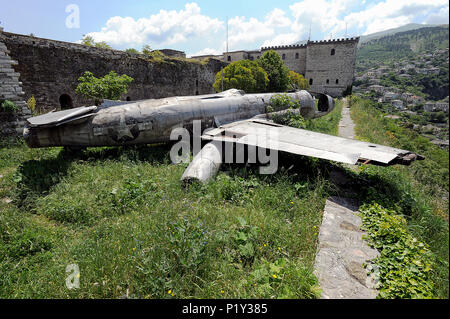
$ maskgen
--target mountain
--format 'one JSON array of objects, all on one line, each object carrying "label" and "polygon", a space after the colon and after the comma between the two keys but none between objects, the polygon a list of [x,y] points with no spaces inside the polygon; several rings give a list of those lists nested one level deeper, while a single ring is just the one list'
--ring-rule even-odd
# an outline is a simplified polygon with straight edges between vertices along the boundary
[{"label": "mountain", "polygon": [[357,60],[368,59],[382,62],[391,59],[396,60],[426,51],[432,51],[436,49],[444,49],[449,47],[449,24],[437,26],[428,27],[407,31],[399,32],[373,39],[369,41],[361,43],[357,52]]},{"label": "mountain", "polygon": [[374,33],[366,35],[361,36],[359,41],[360,45],[366,42],[386,36],[391,35],[393,35],[397,33],[416,30],[418,29],[434,27],[438,27],[441,25],[431,24],[416,24],[412,23],[400,27]]},{"label": "mountain", "polygon": [[408,92],[422,96],[427,99],[437,101],[448,96],[449,82],[448,56],[449,40],[449,25],[441,25],[400,32],[380,37],[361,44],[356,53],[356,69],[355,75],[360,78],[365,75],[369,78],[368,74],[369,70],[378,74],[366,84],[378,84],[388,87],[397,87],[403,92]]}]

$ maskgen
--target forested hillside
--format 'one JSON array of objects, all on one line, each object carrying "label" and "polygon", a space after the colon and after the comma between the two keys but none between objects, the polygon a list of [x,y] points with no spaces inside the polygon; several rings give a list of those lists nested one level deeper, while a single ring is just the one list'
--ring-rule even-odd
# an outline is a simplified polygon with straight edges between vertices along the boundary
[{"label": "forested hillside", "polygon": [[357,53],[355,86],[377,84],[387,87],[394,88],[420,96],[427,100],[438,101],[448,96],[449,83],[448,56],[449,34],[449,27],[446,25],[437,27],[429,27],[390,35],[362,44]]},{"label": "forested hillside", "polygon": [[362,60],[369,59],[375,62],[387,62],[387,60],[393,60],[408,57],[412,57],[417,54],[435,50],[448,48],[449,40],[449,25],[425,28],[398,33],[370,41],[361,45],[357,52],[357,60],[361,61]]}]

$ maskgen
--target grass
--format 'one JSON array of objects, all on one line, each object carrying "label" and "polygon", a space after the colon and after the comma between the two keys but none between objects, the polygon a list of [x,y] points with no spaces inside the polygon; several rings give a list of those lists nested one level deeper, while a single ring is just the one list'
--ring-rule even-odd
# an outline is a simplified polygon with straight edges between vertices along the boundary
[{"label": "grass", "polygon": [[[332,165],[324,161],[281,154],[282,166],[274,176],[259,175],[257,166],[227,166],[214,181],[206,185],[194,185],[187,190],[179,181],[186,166],[170,164],[168,145],[106,148],[92,148],[77,154],[68,153],[62,148],[30,149],[20,140],[16,142],[1,142],[0,157],[0,298],[118,298],[126,295],[130,298],[316,298],[321,294],[313,270],[319,228],[325,200],[333,190],[327,179]],[[76,263],[80,270],[80,289],[66,288],[66,266]],[[328,125],[338,125],[333,120]]]},{"label": "grass", "polygon": [[[21,140],[14,142],[0,142],[0,298],[169,298],[316,298],[321,294],[313,270],[318,231],[326,197],[343,193],[329,182],[329,172],[342,167],[326,161],[280,153],[281,167],[275,175],[259,175],[256,165],[239,166],[233,165],[225,166],[215,181],[185,189],[179,181],[186,165],[171,165],[169,157],[170,145],[92,148],[74,155],[61,148],[29,149]],[[364,101],[354,100],[351,110],[359,138],[373,142],[412,149],[428,157],[426,161],[415,163],[410,167],[384,167],[362,166],[358,172],[346,170],[360,203],[376,202],[406,219],[407,231],[429,246],[434,258],[432,271],[433,297],[448,298],[448,181],[444,177],[448,169],[448,155],[394,124]],[[337,135],[342,103],[338,101],[336,110],[324,117],[306,123],[308,129]],[[80,289],[66,289],[66,266],[77,263],[80,270]]]},{"label": "grass", "polygon": [[449,280],[448,276],[449,262],[448,195],[448,182],[449,156],[448,152],[435,146],[412,130],[396,125],[394,120],[384,117],[384,113],[376,109],[370,100],[354,99],[351,108],[351,116],[356,125],[356,133],[359,139],[367,141],[414,151],[426,157],[425,161],[415,162],[409,167],[396,166],[386,167],[362,166],[358,178],[360,184],[359,189],[359,195],[361,202],[366,203],[375,202],[405,218],[407,222],[407,229],[415,237],[429,245],[434,257],[434,269],[430,277],[434,284],[433,296],[440,298],[448,298]]}]

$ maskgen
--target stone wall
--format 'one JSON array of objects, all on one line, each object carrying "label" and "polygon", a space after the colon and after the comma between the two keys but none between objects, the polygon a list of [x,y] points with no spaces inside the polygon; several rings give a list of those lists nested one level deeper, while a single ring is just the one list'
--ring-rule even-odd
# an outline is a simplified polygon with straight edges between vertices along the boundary
[{"label": "stone wall", "polygon": [[311,91],[321,92],[329,94],[336,97],[342,95],[345,90],[352,85],[354,77],[354,69],[356,57],[356,51],[359,38],[354,38],[350,39],[325,41],[312,41],[308,42],[306,53],[306,69],[305,78],[309,81]]},{"label": "stone wall", "polygon": [[122,97],[123,100],[138,100],[183,95],[189,95],[215,93],[212,86],[215,80],[215,75],[225,63],[213,59],[205,63],[191,62],[184,59],[170,58],[160,61],[152,60],[140,55],[114,50],[103,49],[76,44],[4,32],[2,40],[10,52],[10,56],[19,63],[13,67],[20,74],[25,100],[34,95],[39,109],[45,111],[53,109],[60,109],[62,105],[75,107],[85,105],[92,105],[94,101],[88,101],[75,93],[79,77],[86,71],[90,71],[98,78],[113,70],[119,74],[126,74],[135,79],[130,86],[127,94]]},{"label": "stone wall", "polygon": [[20,74],[13,69],[13,65],[17,65],[17,61],[12,60],[9,54],[10,52],[2,41],[2,30],[0,27],[0,105],[3,101],[8,100],[14,102],[19,108],[19,110],[15,112],[7,112],[0,109],[0,138],[6,136],[20,134],[22,131],[25,119],[29,117],[31,113],[26,104],[23,97],[24,93],[21,86],[22,83],[19,80]]},{"label": "stone wall", "polygon": [[282,58],[286,66],[291,70],[304,76],[306,71],[306,51],[307,45],[290,45],[288,46],[284,46],[266,47],[261,49],[262,54],[269,50],[273,50],[277,52]]}]

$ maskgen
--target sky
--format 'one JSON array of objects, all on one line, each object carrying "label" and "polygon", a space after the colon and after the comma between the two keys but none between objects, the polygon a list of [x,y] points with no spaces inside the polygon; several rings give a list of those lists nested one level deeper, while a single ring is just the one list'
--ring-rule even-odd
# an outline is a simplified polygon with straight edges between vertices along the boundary
[{"label": "sky", "polygon": [[168,48],[184,51],[188,56],[207,54],[220,54],[226,50],[228,20],[228,51],[257,49],[263,46],[282,45],[292,44],[305,39],[319,40],[348,37],[368,34],[402,26],[409,23],[432,24],[442,24],[449,22],[449,0],[309,0],[297,1],[249,0],[243,1],[231,0],[223,1],[207,0],[177,1],[139,0],[52,0],[17,0],[2,2],[0,14],[0,27],[9,32],[24,34],[33,34],[38,37],[78,43],[86,35],[90,35],[98,42],[104,41],[116,49],[135,48],[139,50],[145,45],[150,45],[154,49]]}]

